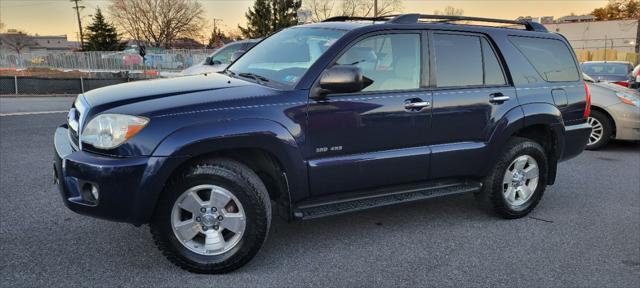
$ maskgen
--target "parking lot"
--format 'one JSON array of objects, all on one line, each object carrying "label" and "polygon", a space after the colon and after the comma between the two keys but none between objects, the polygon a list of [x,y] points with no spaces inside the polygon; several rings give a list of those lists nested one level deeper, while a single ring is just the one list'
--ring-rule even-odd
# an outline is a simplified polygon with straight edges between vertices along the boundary
[{"label": "parking lot", "polygon": [[184,271],[173,265],[156,249],[147,226],[137,227],[77,215],[65,208],[52,181],[52,137],[55,127],[65,121],[65,113],[18,115],[12,113],[28,111],[56,111],[68,109],[71,98],[58,98],[58,105],[45,101],[4,98],[0,104],[0,214],[0,286],[203,286],[226,287],[249,286],[413,286],[473,286],[638,287],[640,283],[640,147],[639,143],[613,142],[608,148],[595,152],[587,151],[571,161],[560,164],[557,183],[549,188],[537,209],[528,217],[516,220],[502,220],[477,209],[472,195],[461,195],[302,222],[287,223],[275,217],[266,245],[255,259],[243,268],[227,275],[199,275]]}]

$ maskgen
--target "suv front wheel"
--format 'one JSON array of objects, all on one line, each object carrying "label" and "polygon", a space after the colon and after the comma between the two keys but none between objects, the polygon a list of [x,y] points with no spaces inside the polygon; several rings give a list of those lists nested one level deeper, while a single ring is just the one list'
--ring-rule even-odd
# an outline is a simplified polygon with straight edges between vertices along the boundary
[{"label": "suv front wheel", "polygon": [[166,257],[175,264],[189,271],[200,273],[225,273],[241,267],[255,256],[267,237],[271,219],[271,208],[268,193],[260,178],[248,167],[238,162],[227,159],[208,159],[195,164],[170,181],[160,199],[150,226],[156,244]]},{"label": "suv front wheel", "polygon": [[523,217],[533,210],[540,200],[546,188],[548,165],[548,161],[544,149],[537,143],[528,139],[516,137],[510,140],[506,146],[504,152],[490,174],[484,181],[483,190],[477,196],[485,206],[503,218],[511,219]]}]

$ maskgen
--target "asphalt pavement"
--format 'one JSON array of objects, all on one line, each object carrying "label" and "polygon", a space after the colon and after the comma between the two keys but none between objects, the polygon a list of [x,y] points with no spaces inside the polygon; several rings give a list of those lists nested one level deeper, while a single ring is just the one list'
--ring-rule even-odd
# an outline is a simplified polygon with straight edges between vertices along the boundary
[{"label": "asphalt pavement", "polygon": [[[640,287],[640,144],[614,141],[608,148],[596,152],[586,151],[576,158],[560,164],[556,185],[549,187],[540,204],[529,217],[516,220],[502,220],[477,209],[472,195],[461,195],[301,222],[287,223],[275,217],[267,243],[254,260],[241,269],[226,275],[199,275],[183,271],[169,262],[155,247],[147,226],[138,227],[76,215],[64,206],[52,181],[52,136],[56,126],[66,120],[64,113],[0,116],[0,287],[67,286],[248,287],[320,286],[361,287],[393,286],[520,287]],[[31,103],[14,102],[23,111]],[[2,108],[3,114],[14,113],[16,109]],[[1,99],[0,106],[6,106],[7,100]]]}]

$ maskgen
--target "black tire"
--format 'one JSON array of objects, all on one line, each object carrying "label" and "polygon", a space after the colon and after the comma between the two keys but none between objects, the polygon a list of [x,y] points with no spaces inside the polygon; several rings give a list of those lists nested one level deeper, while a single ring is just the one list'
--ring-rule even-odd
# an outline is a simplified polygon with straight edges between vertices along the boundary
[{"label": "black tire", "polygon": [[[157,246],[168,259],[178,266],[186,270],[197,273],[216,274],[229,272],[239,268],[251,260],[259,251],[267,237],[271,221],[271,206],[267,190],[259,177],[248,167],[236,161],[228,159],[207,159],[198,162],[186,169],[180,174],[170,180],[159,200],[150,227],[151,232]],[[174,203],[182,193],[192,187],[203,184],[213,184],[224,188],[231,192],[237,198],[244,209],[246,220],[246,227],[241,239],[230,251],[217,255],[204,255],[193,252],[181,244],[175,235],[171,226],[171,213]]]},{"label": "black tire", "polygon": [[[542,198],[548,182],[548,159],[542,146],[534,141],[525,138],[513,137],[507,144],[504,151],[496,164],[488,176],[484,179],[482,191],[475,196],[484,208],[494,213],[503,218],[510,219],[514,219],[524,217],[534,209]],[[513,206],[508,203],[503,193],[503,179],[506,171],[514,160],[522,155],[528,155],[535,159],[538,165],[539,174],[538,179],[538,184],[532,196],[524,203],[518,206]]]},{"label": "black tire", "polygon": [[[602,126],[602,134],[600,139],[592,143],[588,143],[585,149],[590,150],[596,150],[602,148],[608,144],[612,137],[613,131],[613,127],[611,119],[606,114],[596,110],[592,110],[590,114],[590,118],[593,118],[599,122]],[[591,124],[591,121],[588,122]],[[592,137],[591,135],[588,137]]]}]

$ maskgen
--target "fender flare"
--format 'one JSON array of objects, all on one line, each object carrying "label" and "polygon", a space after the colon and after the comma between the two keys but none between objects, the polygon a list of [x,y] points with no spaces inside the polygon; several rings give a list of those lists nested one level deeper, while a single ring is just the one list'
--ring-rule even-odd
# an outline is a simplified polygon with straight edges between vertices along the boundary
[{"label": "fender flare", "polygon": [[176,169],[196,157],[223,150],[248,148],[265,150],[273,155],[282,167],[287,176],[289,202],[293,199],[292,190],[298,195],[307,194],[307,169],[294,136],[283,126],[275,121],[263,119],[234,119],[234,120],[203,122],[191,125],[175,131],[168,136],[157,146],[152,155],[154,165],[150,165],[145,172],[145,180],[141,185],[140,193],[136,194],[135,205],[135,224],[147,223],[151,218],[155,209],[156,203],[165,185]]},{"label": "fender flare", "polygon": [[[531,103],[516,107],[505,114],[497,124],[488,142],[488,155],[496,155],[490,161],[492,165],[487,165],[482,175],[487,175],[496,162],[498,157],[501,153],[509,139],[514,136],[517,132],[528,127],[541,124],[549,127],[555,136],[556,144],[556,148],[553,155],[555,159],[549,160],[556,162],[562,154],[562,150],[564,146],[564,126],[560,110],[553,105],[546,103]],[[555,165],[550,165],[550,179],[555,178]]]}]

